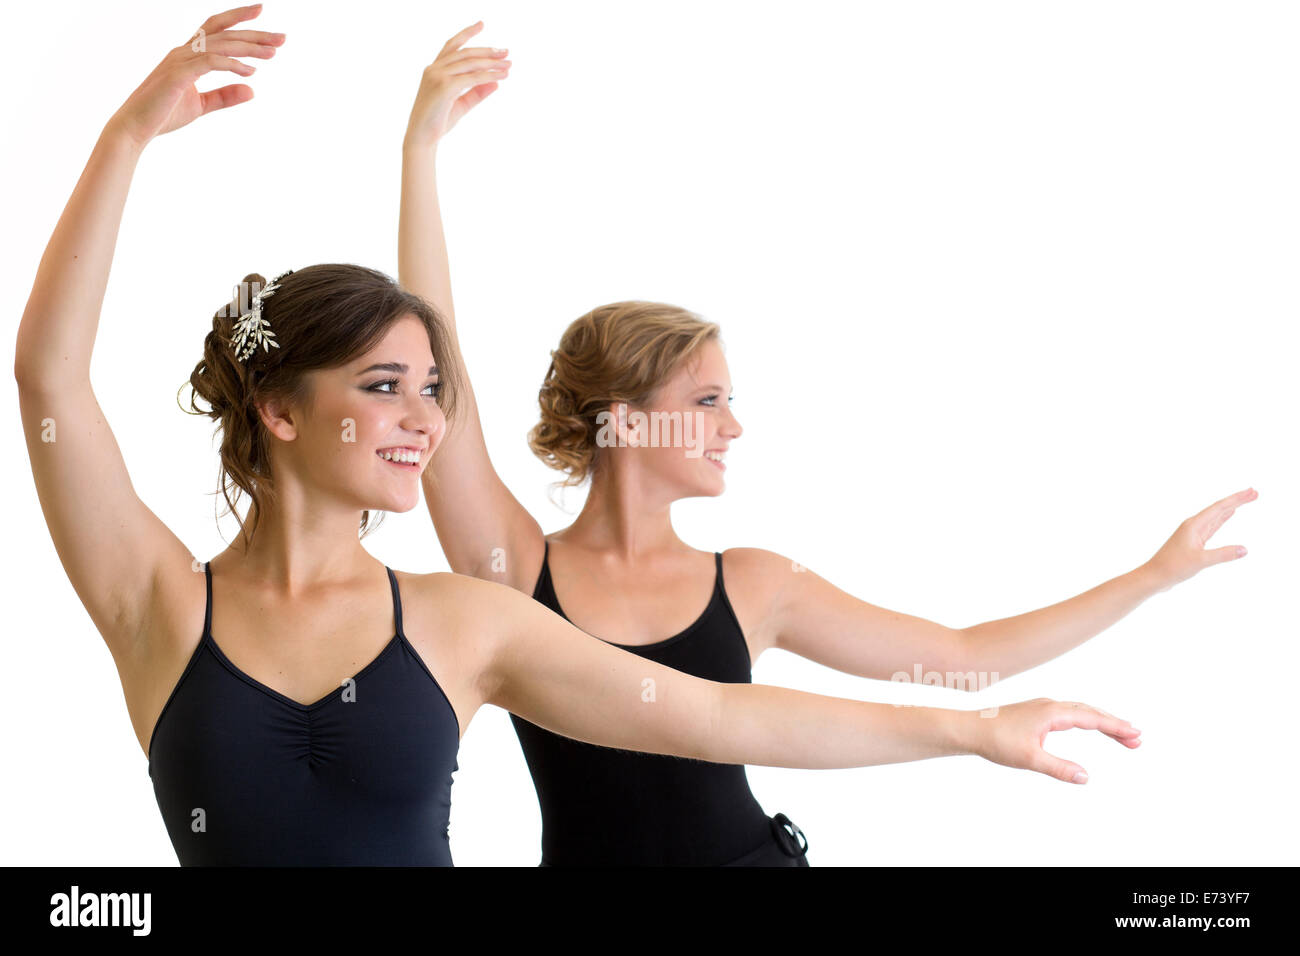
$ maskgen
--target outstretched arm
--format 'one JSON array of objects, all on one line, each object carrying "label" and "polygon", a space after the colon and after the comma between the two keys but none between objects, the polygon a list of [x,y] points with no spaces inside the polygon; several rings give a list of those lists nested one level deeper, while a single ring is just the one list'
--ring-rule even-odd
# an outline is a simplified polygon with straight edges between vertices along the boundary
[{"label": "outstretched arm", "polygon": [[[463,44],[482,28],[481,21],[454,36],[425,70],[404,139],[399,234],[399,282],[434,305],[447,322],[455,357],[435,356],[435,360],[464,363],[456,330],[447,251],[437,193],[436,156],[440,141],[462,116],[494,91],[509,72],[505,51],[483,47],[463,48]],[[449,565],[457,573],[486,578],[531,592],[544,548],[541,528],[502,482],[489,457],[468,372],[462,374],[463,394],[458,396],[458,413],[422,475],[426,502]]]},{"label": "outstretched arm", "polygon": [[1041,699],[998,708],[995,714],[860,702],[764,685],[721,683],[690,676],[596,640],[522,594],[486,582],[465,580],[461,609],[478,627],[479,697],[558,734],[602,746],[728,763],[803,768],[855,767],[973,753],[1003,765],[1038,771],[1065,781],[1084,783],[1083,768],[1041,749],[1047,732],[1077,727],[1099,730],[1131,749],[1140,745],[1140,732],[1129,723],[1082,704]]},{"label": "outstretched arm", "polygon": [[1214,503],[1183,522],[1154,556],[1139,567],[1068,600],[1029,613],[976,625],[963,630],[962,669],[995,673],[1002,678],[1028,669],[1054,658],[1110,627],[1154,594],[1166,590],[1213,565],[1239,559],[1247,553],[1243,547],[1230,545],[1207,550],[1208,541],[1235,511],[1236,507],[1256,499],[1255,489],[1246,489]]},{"label": "outstretched arm", "polygon": [[760,549],[733,549],[726,559],[741,572],[734,578],[749,590],[761,614],[747,636],[756,651],[776,646],[850,674],[889,681],[901,673],[910,681],[929,674],[941,674],[943,686],[974,691],[1063,654],[1111,626],[1152,596],[1212,565],[1239,558],[1237,545],[1206,550],[1207,541],[1240,505],[1258,497],[1252,488],[1217,502],[1183,522],[1158,553],[1138,568],[1063,602],[1019,615],[959,629],[879,607],[858,599],[788,559]]},{"label": "outstretched arm", "polygon": [[203,51],[193,49],[190,40],[171,51],[107,123],[45,250],[18,332],[15,365],[24,431],[39,499],[57,551],[76,592],[120,665],[122,652],[141,652],[142,616],[161,568],[175,568],[178,575],[190,573],[190,552],[135,495],[122,455],[92,390],[89,373],[93,345],[126,197],[141,151],[154,137],[173,130],[208,112],[247,101],[253,92],[242,83],[199,94],[193,81],[210,70],[228,70],[247,77],[255,70],[232,57],[270,57],[283,35],[227,29],[256,15],[257,6],[227,11],[204,22]]}]

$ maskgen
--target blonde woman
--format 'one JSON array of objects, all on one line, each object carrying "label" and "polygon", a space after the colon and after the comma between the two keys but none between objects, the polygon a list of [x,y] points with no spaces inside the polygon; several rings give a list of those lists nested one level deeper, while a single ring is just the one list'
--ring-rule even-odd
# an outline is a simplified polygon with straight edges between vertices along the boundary
[{"label": "blonde woman", "polygon": [[[453,424],[423,478],[429,512],[452,569],[525,593],[607,645],[712,682],[745,685],[760,654],[776,646],[850,674],[886,680],[899,671],[1018,673],[1060,655],[1117,622],[1149,596],[1237,554],[1235,548],[1204,549],[1207,540],[1253,490],[1225,498],[1183,523],[1151,559],[1129,573],[1058,605],[961,630],[875,606],[848,594],[784,556],[753,547],[704,552],[682,541],[673,528],[670,506],[681,498],[719,495],[724,491],[725,453],[743,431],[730,406],[730,376],[716,325],[673,305],[629,300],[599,307],[575,320],[559,339],[539,393],[541,416],[530,436],[531,449],[571,485],[591,482],[583,509],[571,526],[547,535],[498,477],[489,458],[474,397],[466,380],[463,415]],[[783,814],[768,815],[749,789],[743,766],[631,752],[571,739],[517,713],[512,717],[542,809],[542,865],[807,865],[803,834]],[[506,57],[507,50],[461,47],[483,27],[479,22],[452,38],[426,70],[405,137],[399,242],[400,281],[430,301],[447,321],[453,346],[459,350],[434,170],[438,143],[465,111],[497,88],[497,82],[466,87],[463,72]],[[681,427],[678,442],[663,441],[663,423]],[[808,729],[791,723],[785,732],[797,737]]]}]

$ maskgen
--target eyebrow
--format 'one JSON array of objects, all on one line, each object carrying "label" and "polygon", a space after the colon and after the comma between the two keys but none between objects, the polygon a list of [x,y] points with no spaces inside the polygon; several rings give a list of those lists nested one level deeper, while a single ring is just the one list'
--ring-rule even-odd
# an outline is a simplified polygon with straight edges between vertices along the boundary
[{"label": "eyebrow", "polygon": [[[405,375],[408,371],[410,367],[403,363],[389,362],[373,365],[357,373],[357,376],[365,375],[375,371],[384,371],[393,372]],[[429,368],[428,375],[433,376],[438,374],[438,367],[435,365]]]},{"label": "eyebrow", "polygon": [[[710,384],[698,386],[696,390],[702,391],[707,390],[724,391],[722,385]],[[732,391],[732,389],[726,389],[726,391]]]}]

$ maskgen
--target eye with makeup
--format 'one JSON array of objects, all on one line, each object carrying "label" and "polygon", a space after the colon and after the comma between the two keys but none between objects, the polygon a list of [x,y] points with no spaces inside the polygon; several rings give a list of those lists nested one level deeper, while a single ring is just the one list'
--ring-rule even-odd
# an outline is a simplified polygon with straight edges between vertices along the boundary
[{"label": "eye with makeup", "polygon": [[[710,407],[716,407],[712,404],[721,396],[718,394],[712,394],[701,399],[701,403],[710,405]],[[734,404],[735,400],[734,395],[727,397],[728,405]]]},{"label": "eye with makeup", "polygon": [[[395,394],[395,390],[386,392],[380,386],[388,386],[394,390],[400,384],[400,380],[396,378],[390,378],[372,384],[365,389],[369,391],[381,394]],[[424,388],[433,390],[430,396],[436,400],[440,398],[444,385],[440,382],[427,384]]]}]

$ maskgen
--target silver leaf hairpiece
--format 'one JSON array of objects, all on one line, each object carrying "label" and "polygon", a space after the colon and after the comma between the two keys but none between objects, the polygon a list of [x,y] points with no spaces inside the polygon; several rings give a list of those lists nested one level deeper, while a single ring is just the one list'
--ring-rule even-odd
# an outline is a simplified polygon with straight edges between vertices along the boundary
[{"label": "silver leaf hairpiece", "polygon": [[289,270],[275,278],[252,297],[252,305],[251,310],[242,314],[234,324],[232,343],[238,361],[245,362],[256,350],[259,345],[267,352],[271,347],[280,348],[279,342],[274,341],[274,333],[270,328],[269,321],[262,317],[262,301],[280,288],[279,281],[294,271]]}]

